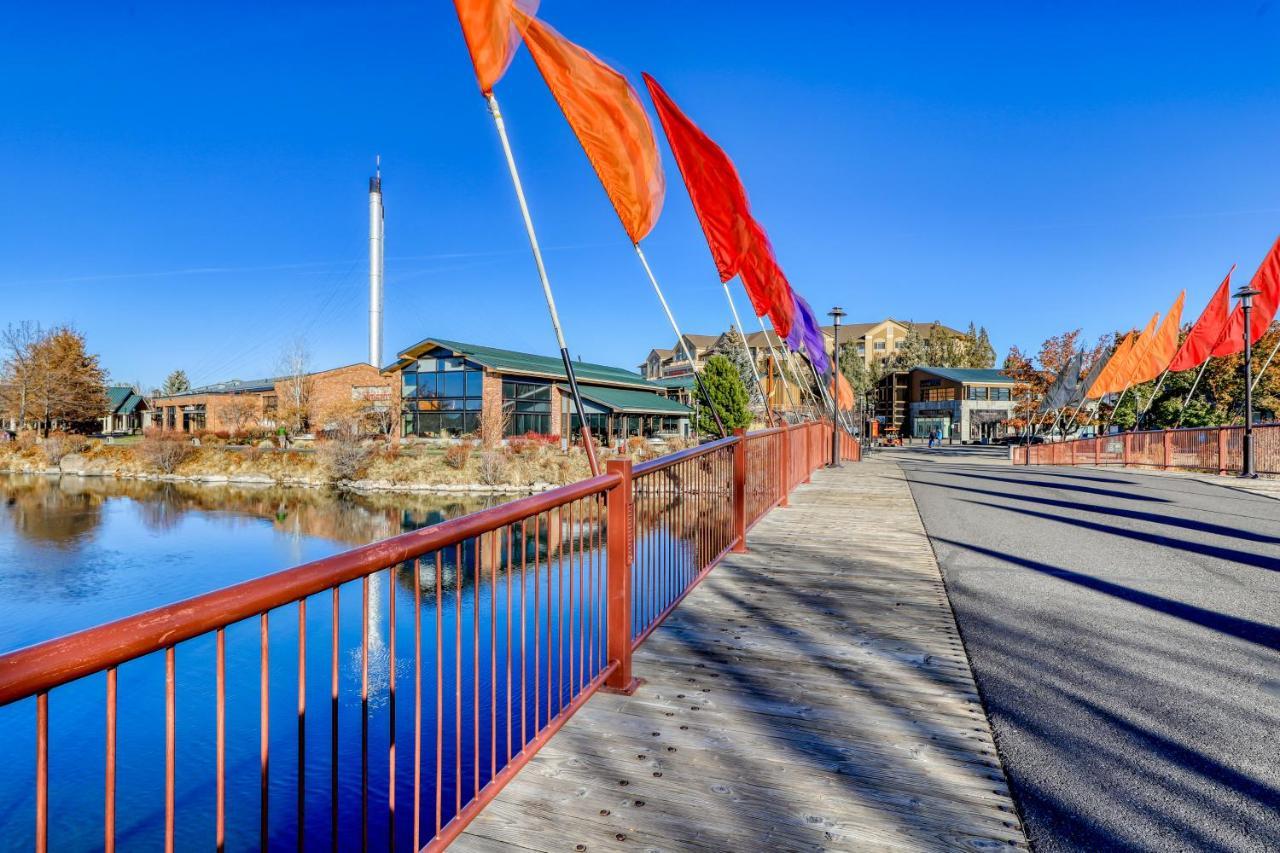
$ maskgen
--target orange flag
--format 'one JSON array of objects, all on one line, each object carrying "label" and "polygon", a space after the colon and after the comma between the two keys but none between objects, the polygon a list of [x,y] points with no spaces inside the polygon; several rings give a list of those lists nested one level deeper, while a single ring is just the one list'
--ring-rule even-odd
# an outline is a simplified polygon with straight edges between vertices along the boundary
[{"label": "orange flag", "polygon": [[836,402],[838,410],[852,410],[854,403],[854,396],[852,387],[847,378],[842,374],[837,374],[837,380],[833,380],[829,389]]},{"label": "orange flag", "polygon": [[1100,398],[1111,392],[1111,386],[1117,371],[1128,359],[1137,335],[1135,331],[1130,331],[1116,348],[1093,383],[1086,391],[1085,399],[1095,399]]},{"label": "orange flag", "polygon": [[517,9],[514,14],[534,61],[590,161],[632,242],[638,243],[651,232],[664,204],[665,185],[655,134],[637,93],[622,75],[539,20],[528,16]]},{"label": "orange flag", "polygon": [[513,9],[531,15],[537,9],[537,0],[453,0],[481,91],[485,94],[489,94],[508,68],[519,45],[520,35],[513,17]]},{"label": "orange flag", "polygon": [[1129,384],[1136,385],[1157,378],[1169,365],[1177,351],[1181,324],[1181,317],[1185,296],[1185,289],[1175,301],[1140,356],[1136,360],[1129,378]]},{"label": "orange flag", "polygon": [[1135,340],[1125,362],[1117,366],[1117,370],[1113,377],[1109,392],[1122,392],[1133,383],[1131,378],[1139,364],[1142,360],[1155,334],[1160,315],[1156,312],[1143,330]]}]

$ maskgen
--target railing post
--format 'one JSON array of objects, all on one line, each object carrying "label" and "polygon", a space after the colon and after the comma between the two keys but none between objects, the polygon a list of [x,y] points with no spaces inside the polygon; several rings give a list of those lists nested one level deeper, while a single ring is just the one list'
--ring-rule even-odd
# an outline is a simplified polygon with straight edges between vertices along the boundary
[{"label": "railing post", "polygon": [[1122,467],[1129,467],[1131,440],[1132,433],[1122,433]]},{"label": "railing post", "polygon": [[781,494],[779,506],[789,506],[791,455],[791,426],[784,423],[781,434],[781,451],[780,456],[781,462],[780,469]]},{"label": "railing post", "polygon": [[1219,475],[1224,475],[1227,473],[1228,443],[1228,433],[1226,427],[1217,427],[1218,465],[1218,471]]},{"label": "railing post", "polygon": [[1094,453],[1094,467],[1100,466],[1100,460],[1101,442],[1102,440],[1099,436],[1095,435],[1093,439]]},{"label": "railing post", "polygon": [[1169,470],[1172,466],[1172,450],[1173,452],[1172,440],[1173,432],[1167,429],[1162,432],[1163,456],[1163,470]]},{"label": "railing post", "polygon": [[742,553],[747,551],[745,536],[746,532],[746,429],[738,428],[734,430],[735,439],[733,469],[733,510],[735,543],[732,549],[734,553]]},{"label": "railing post", "polygon": [[607,473],[620,475],[622,481],[607,492],[607,644],[608,661],[618,664],[606,683],[606,689],[627,694],[633,693],[639,683],[632,674],[631,570],[632,566],[633,526],[632,463],[628,457],[620,460],[608,460],[606,467]]},{"label": "railing post", "polygon": [[802,483],[810,483],[812,464],[812,443],[813,423],[807,423],[804,427],[804,455],[803,476]]}]

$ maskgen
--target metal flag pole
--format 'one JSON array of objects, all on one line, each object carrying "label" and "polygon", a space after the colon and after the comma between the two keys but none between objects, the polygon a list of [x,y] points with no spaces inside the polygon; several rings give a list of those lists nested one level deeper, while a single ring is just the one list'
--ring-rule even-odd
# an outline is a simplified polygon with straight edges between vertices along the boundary
[{"label": "metal flag pole", "polygon": [[1161,376],[1146,405],[1138,416],[1135,424],[1135,428],[1140,428],[1146,417],[1153,405],[1169,373],[1167,368]]},{"label": "metal flag pole", "polygon": [[722,286],[731,310],[732,317],[742,339],[743,348],[750,365],[758,389],[759,389],[769,425],[773,426],[775,421],[766,390],[761,379],[756,363],[746,339],[746,334],[740,319],[727,282],[722,282]]},{"label": "metal flag pole", "polygon": [[671,310],[639,244],[633,243],[636,252],[674,331],[677,336],[677,340],[689,364],[698,388],[705,399],[712,414],[722,438],[729,436],[719,413],[696,368],[696,363],[686,341],[680,330]]},{"label": "metal flag pole", "polygon": [[550,284],[514,157],[496,97],[490,92],[486,92],[485,96],[499,136],[528,236],[570,388],[571,394],[581,422],[581,437],[592,475],[598,476],[600,471],[588,423],[586,410],[581,396],[572,362],[563,333]]},{"label": "metal flag pole", "polygon": [[1193,395],[1205,372],[1211,358],[1207,358],[1198,373],[1183,403],[1176,423],[1174,429],[1179,428],[1185,415],[1186,408],[1189,404]]},{"label": "metal flag pole", "polygon": [[1280,348],[1280,339],[1278,339],[1276,344],[1273,348],[1257,374],[1253,379],[1252,387],[1255,390],[1262,377]]},{"label": "metal flag pole", "polygon": [[830,405],[832,414],[832,429],[838,429],[838,416],[835,401],[831,399],[827,393],[822,379],[811,359],[806,359],[821,392],[822,398]]},{"label": "metal flag pole", "polygon": [[1111,424],[1118,409],[1120,404],[1128,392],[1130,385],[1126,384],[1120,396],[1114,405],[1112,410],[1107,419],[1106,425],[1103,431],[1104,436],[1108,432]]},{"label": "metal flag pole", "polygon": [[[770,330],[766,328],[763,317],[757,316],[761,331],[769,348],[773,364],[777,366],[779,374],[783,378],[784,392],[790,404],[797,407],[795,411],[799,412],[800,399],[793,400],[791,385],[795,384],[795,397],[801,397],[801,391],[792,366],[789,360],[785,361],[779,357],[770,337]],[[775,328],[771,333],[778,337],[781,343],[781,336],[778,336]]]}]

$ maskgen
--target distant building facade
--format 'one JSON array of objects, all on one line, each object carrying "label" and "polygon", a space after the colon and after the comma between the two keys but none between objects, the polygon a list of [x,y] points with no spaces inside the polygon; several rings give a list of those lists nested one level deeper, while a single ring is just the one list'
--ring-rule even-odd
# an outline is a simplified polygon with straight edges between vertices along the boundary
[{"label": "distant building facade", "polygon": [[234,431],[251,427],[273,429],[283,424],[281,412],[290,408],[294,399],[304,396],[305,429],[324,429],[324,414],[350,403],[361,403],[373,408],[392,408],[395,404],[394,380],[370,365],[359,363],[294,377],[290,376],[247,381],[235,380],[194,389],[178,394],[154,397],[151,404],[151,426],[162,430],[192,433],[207,431]]},{"label": "distant building facade", "polygon": [[107,391],[107,411],[102,420],[101,431],[107,435],[124,435],[141,433],[145,427],[150,425],[151,406],[138,389],[131,386],[108,386]]},{"label": "distant building facade", "polygon": [[902,435],[925,439],[931,432],[944,439],[970,443],[990,442],[1009,433],[1007,422],[1013,415],[1015,404],[1013,397],[1014,380],[1000,371],[991,369],[943,368],[923,366],[907,371],[889,372],[878,384],[875,395],[875,415],[883,430],[895,426]]},{"label": "distant building facade", "polygon": [[[515,436],[527,434],[576,436],[582,425],[572,401],[562,359],[437,338],[427,338],[400,352],[395,362],[382,369],[385,375],[392,378],[399,393],[398,434],[427,437],[454,436],[479,433],[486,419],[503,424],[502,435]],[[691,410],[666,388],[626,369],[575,361],[574,369],[592,433],[604,439],[615,440],[634,436],[689,435]]]}]

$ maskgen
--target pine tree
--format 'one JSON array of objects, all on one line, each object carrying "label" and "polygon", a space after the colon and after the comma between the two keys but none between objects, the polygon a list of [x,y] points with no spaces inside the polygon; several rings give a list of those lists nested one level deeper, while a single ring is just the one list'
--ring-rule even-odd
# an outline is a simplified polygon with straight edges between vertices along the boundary
[{"label": "pine tree", "polygon": [[972,356],[972,367],[990,369],[994,367],[996,360],[996,354],[984,325],[978,331],[976,349]]},{"label": "pine tree", "polygon": [[732,364],[748,393],[750,407],[763,410],[764,406],[763,396],[756,380],[754,367],[747,349],[745,339],[735,327],[731,326],[729,330],[722,338],[715,351],[729,360]]},{"label": "pine tree", "polygon": [[191,385],[185,372],[180,369],[176,369],[166,379],[160,390],[161,395],[166,396],[171,396],[177,394],[184,393],[191,390]]},{"label": "pine tree", "polygon": [[928,365],[928,355],[925,341],[918,328],[914,322],[907,322],[908,333],[903,342],[903,346],[895,349],[890,357],[886,366],[891,370],[910,370],[919,366]]},{"label": "pine tree", "polygon": [[702,375],[702,382],[711,400],[703,395],[701,387],[696,388],[699,405],[697,411],[697,428],[699,432],[708,435],[718,435],[718,427],[708,405],[714,405],[727,430],[748,427],[752,422],[747,389],[734,365],[725,356],[716,354],[707,359]]}]

